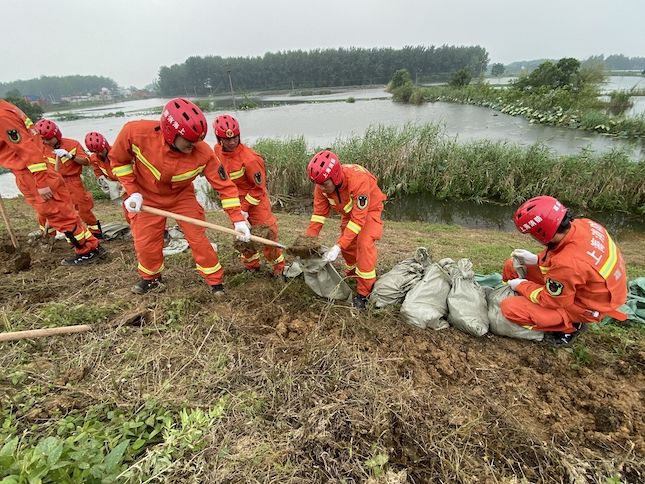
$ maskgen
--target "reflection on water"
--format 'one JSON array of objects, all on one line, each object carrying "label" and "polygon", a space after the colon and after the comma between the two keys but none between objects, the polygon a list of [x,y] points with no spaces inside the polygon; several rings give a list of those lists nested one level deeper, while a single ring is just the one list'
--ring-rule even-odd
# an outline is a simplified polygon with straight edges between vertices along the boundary
[{"label": "reflection on water", "polygon": [[[435,200],[423,195],[407,195],[394,198],[386,203],[383,218],[400,221],[417,221],[431,223],[452,224],[470,228],[481,229],[485,228],[506,231],[516,231],[512,218],[516,207],[487,203],[477,203],[470,201],[457,201]],[[605,226],[611,233],[618,234],[624,231],[645,233],[645,220],[641,217],[620,212],[602,212],[578,211],[574,215],[592,218]]]}]

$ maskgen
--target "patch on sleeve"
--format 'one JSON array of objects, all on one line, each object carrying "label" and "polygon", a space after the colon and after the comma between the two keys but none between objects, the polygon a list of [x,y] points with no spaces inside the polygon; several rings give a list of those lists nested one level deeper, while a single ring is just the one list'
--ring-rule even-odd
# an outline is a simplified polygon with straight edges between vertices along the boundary
[{"label": "patch on sleeve", "polygon": [[261,185],[262,183],[262,175],[260,171],[259,171],[254,174],[254,178],[255,182],[257,185]]},{"label": "patch on sleeve", "polygon": [[361,210],[365,209],[368,205],[369,201],[369,199],[367,195],[359,195],[357,198],[357,207]]},{"label": "patch on sleeve", "polygon": [[11,129],[6,131],[9,139],[12,143],[19,143],[21,139],[20,133],[15,129]]},{"label": "patch on sleeve", "polygon": [[221,164],[220,164],[218,169],[218,173],[220,177],[222,180],[226,180],[227,179],[227,175],[224,166]]},{"label": "patch on sleeve", "polygon": [[563,284],[555,280],[548,278],[546,280],[546,287],[549,294],[553,296],[558,296],[562,294],[564,288]]}]

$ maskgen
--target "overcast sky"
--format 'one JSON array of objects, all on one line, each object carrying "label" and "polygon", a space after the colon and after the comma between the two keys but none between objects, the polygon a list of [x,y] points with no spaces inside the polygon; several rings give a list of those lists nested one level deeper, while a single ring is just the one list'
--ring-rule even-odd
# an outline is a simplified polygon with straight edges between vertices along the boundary
[{"label": "overcast sky", "polygon": [[620,53],[630,56],[645,56],[645,0],[340,0],[231,0],[227,2],[202,0],[94,0],[1,0],[0,11],[3,21],[0,30],[0,82],[50,75],[93,74],[111,77],[120,85],[142,87],[152,82],[161,66],[181,63],[191,55],[252,56],[283,50],[349,47],[402,47],[406,45],[479,45],[487,49],[491,62],[508,62],[541,58],[575,57],[583,60],[590,55]]}]

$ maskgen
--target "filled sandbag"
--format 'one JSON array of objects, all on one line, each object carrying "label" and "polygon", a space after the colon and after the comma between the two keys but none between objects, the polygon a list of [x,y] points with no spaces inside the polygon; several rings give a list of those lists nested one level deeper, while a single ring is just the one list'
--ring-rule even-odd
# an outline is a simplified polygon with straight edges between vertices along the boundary
[{"label": "filled sandbag", "polygon": [[371,303],[377,308],[382,308],[389,305],[400,304],[404,301],[406,295],[423,277],[425,270],[429,267],[432,262],[431,257],[427,249],[423,247],[416,248],[415,257],[404,260],[395,265],[390,271],[378,278],[373,288],[370,298]]},{"label": "filled sandbag", "polygon": [[455,328],[475,336],[483,336],[489,331],[489,325],[486,296],[480,286],[475,281],[472,261],[464,258],[459,260],[455,266],[451,267],[449,271],[452,279],[451,288],[447,297],[448,313],[448,321]]},{"label": "filled sandbag", "polygon": [[423,277],[407,294],[401,308],[401,313],[406,322],[423,329],[429,328],[437,330],[444,329],[449,326],[448,322],[444,319],[448,312],[447,299],[451,286],[451,279],[448,270],[450,266],[455,264],[453,260],[446,258],[430,265]]},{"label": "filled sandbag", "polygon": [[337,300],[350,301],[352,294],[352,290],[335,268],[331,263],[325,261],[320,257],[309,257],[307,258],[297,259],[285,268],[283,275],[288,278],[295,278],[302,274],[307,285],[318,296],[333,300]]}]

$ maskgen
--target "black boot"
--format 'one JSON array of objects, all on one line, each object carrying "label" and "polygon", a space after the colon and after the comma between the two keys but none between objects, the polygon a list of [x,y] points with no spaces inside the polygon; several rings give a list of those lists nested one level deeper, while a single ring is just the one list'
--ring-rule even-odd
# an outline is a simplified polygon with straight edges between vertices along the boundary
[{"label": "black boot", "polygon": [[355,296],[354,297],[352,303],[353,307],[359,309],[365,309],[367,305],[368,301],[368,296],[364,296],[359,294]]},{"label": "black boot", "polygon": [[555,332],[545,333],[544,341],[556,347],[565,347],[570,346],[577,337],[588,329],[588,325],[581,323],[574,323],[575,331],[570,333]]},{"label": "black boot", "polygon": [[136,294],[142,295],[156,289],[162,289],[163,285],[161,282],[161,277],[154,279],[140,279],[131,289],[132,292]]},{"label": "black boot", "polygon": [[104,248],[99,245],[94,249],[84,254],[76,254],[75,256],[64,259],[61,261],[61,265],[68,266],[76,266],[85,265],[98,262],[102,259],[107,256],[107,252]]},{"label": "black boot", "polygon": [[225,292],[223,284],[217,284],[215,285],[211,285],[211,290],[214,296],[218,298],[224,297],[225,293]]}]

